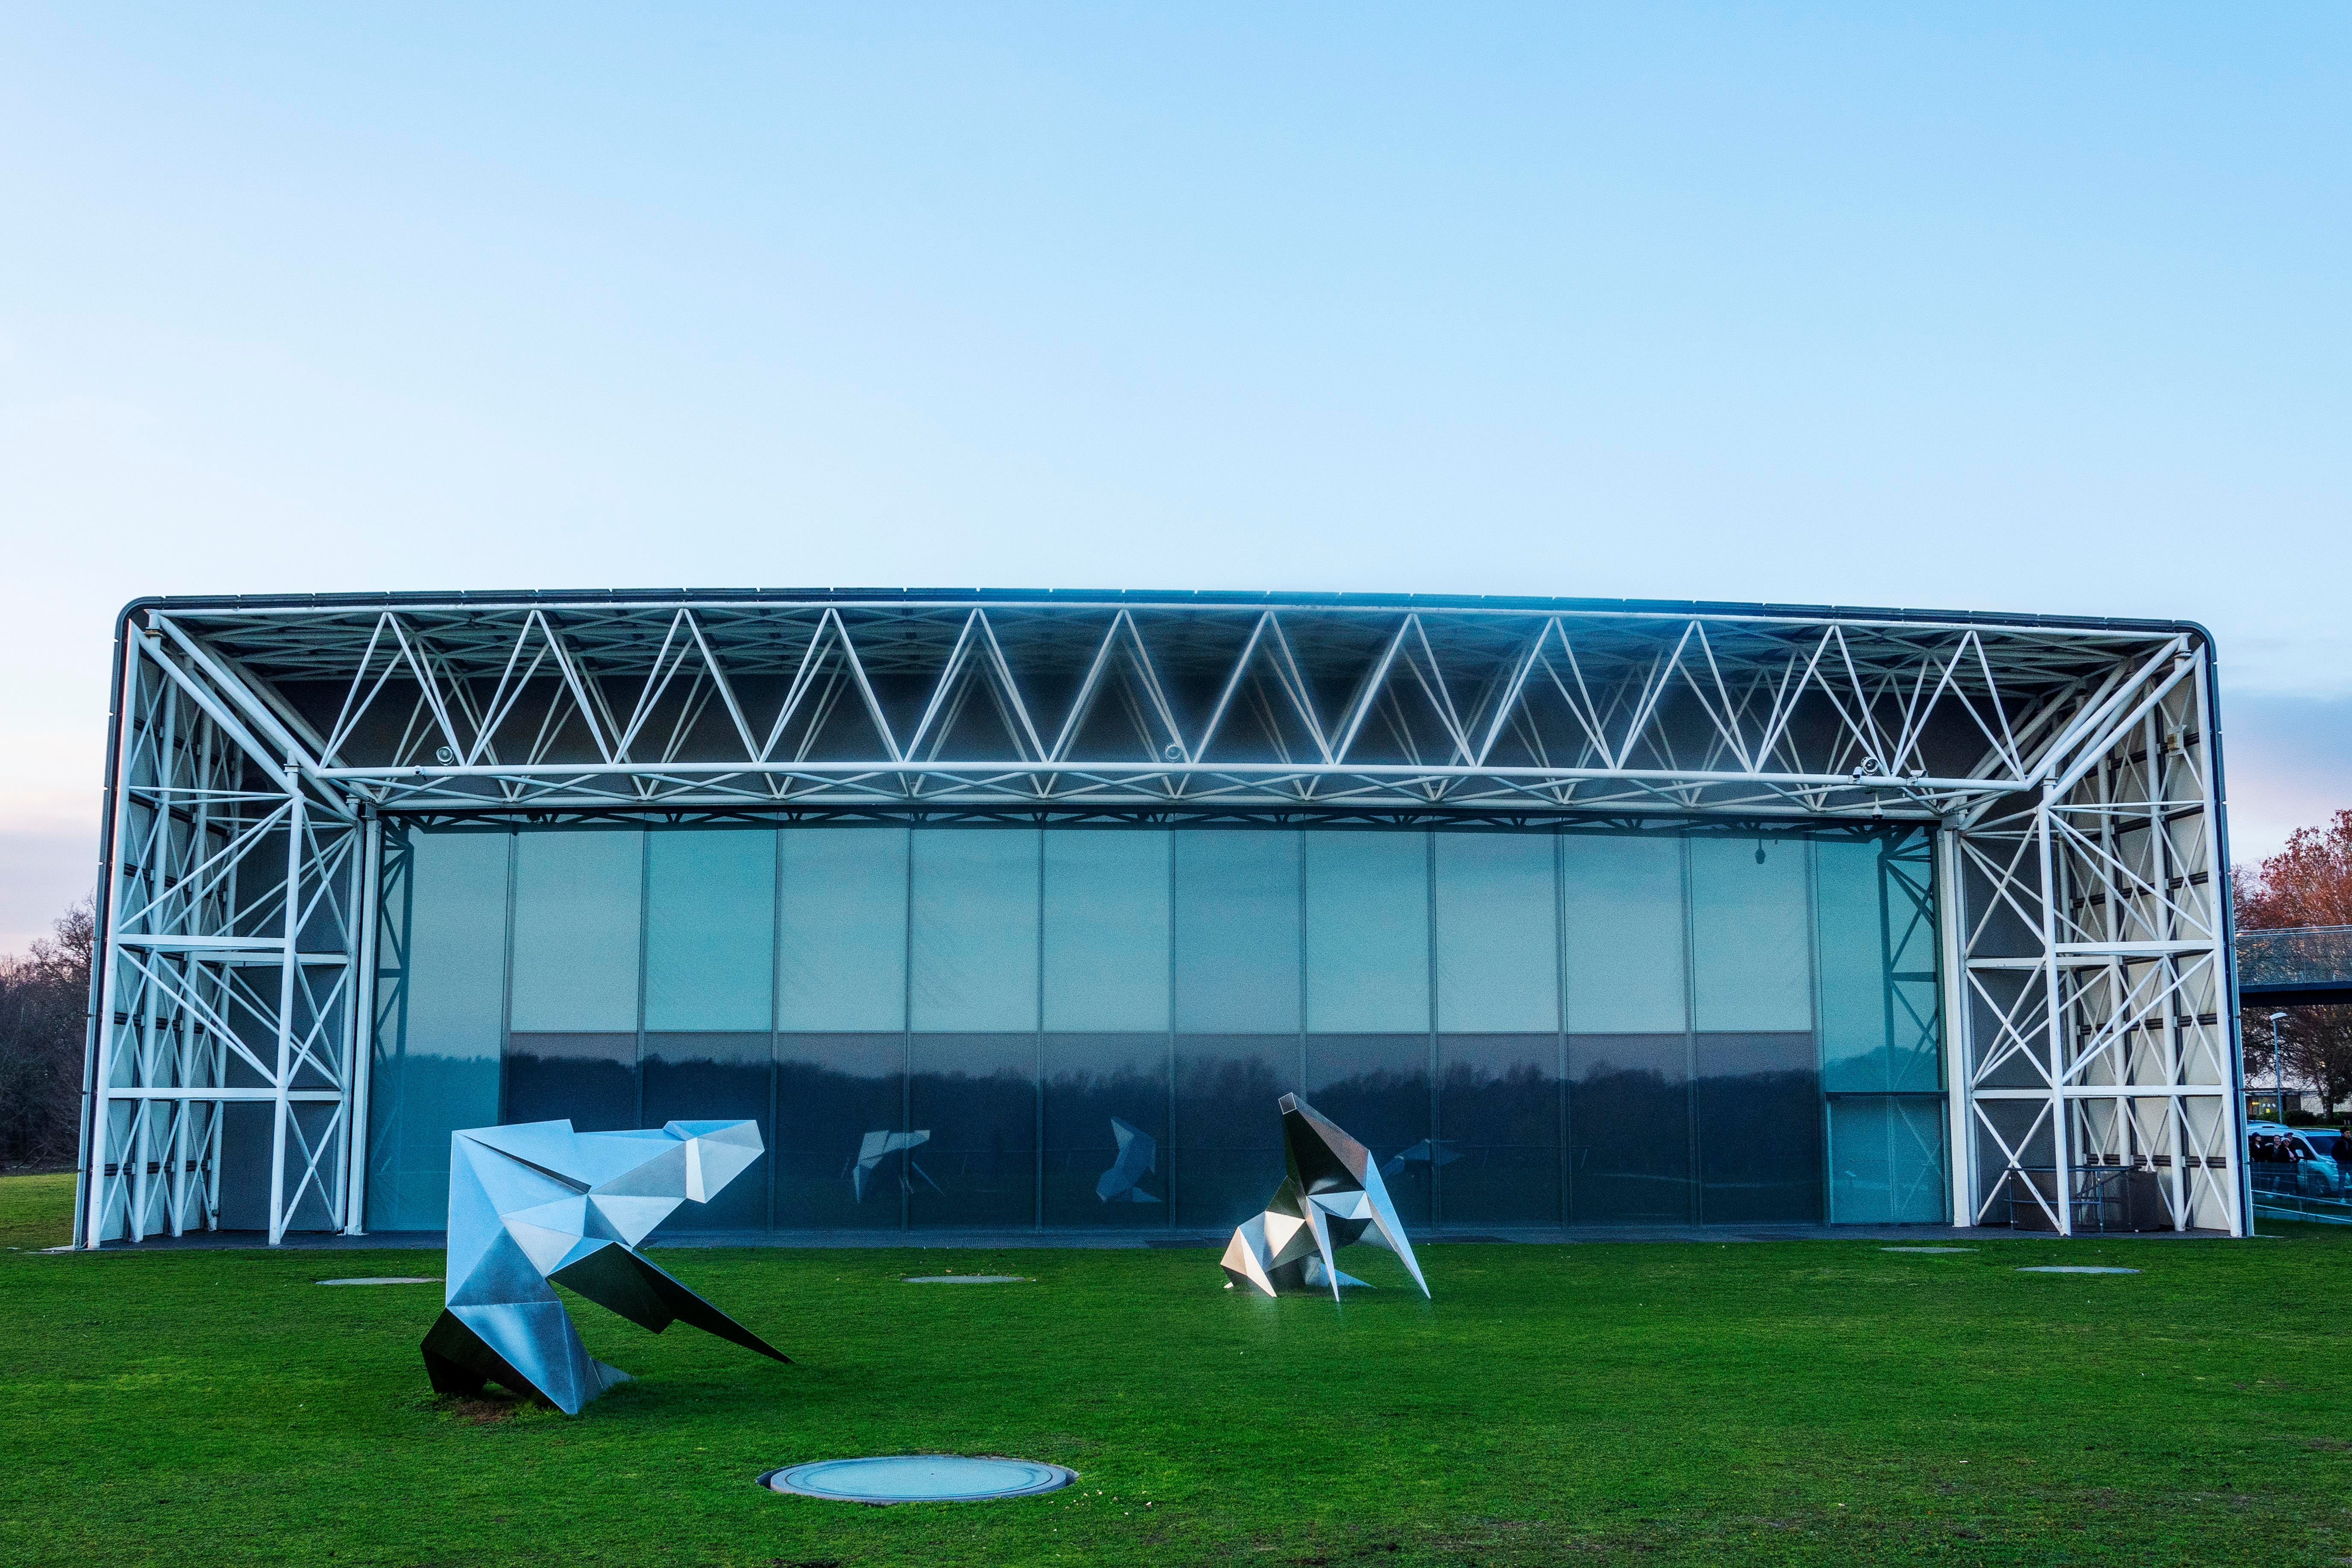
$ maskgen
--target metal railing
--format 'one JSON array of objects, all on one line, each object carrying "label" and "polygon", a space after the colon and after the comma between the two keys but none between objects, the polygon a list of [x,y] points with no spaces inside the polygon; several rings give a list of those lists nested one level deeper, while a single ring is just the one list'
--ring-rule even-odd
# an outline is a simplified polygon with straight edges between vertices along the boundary
[{"label": "metal railing", "polygon": [[2238,931],[2234,939],[2241,991],[2277,987],[2352,986],[2352,926],[2317,926]]},{"label": "metal railing", "polygon": [[2265,1163],[2249,1166],[2254,1210],[2258,1217],[2352,1225],[2352,1195],[2313,1190],[2313,1185],[2305,1179],[2300,1168]]}]

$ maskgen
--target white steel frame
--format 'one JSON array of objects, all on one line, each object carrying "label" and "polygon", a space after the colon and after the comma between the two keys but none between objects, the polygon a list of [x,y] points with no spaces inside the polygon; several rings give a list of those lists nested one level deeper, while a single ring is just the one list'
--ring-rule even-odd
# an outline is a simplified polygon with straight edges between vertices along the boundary
[{"label": "white steel frame", "polygon": [[[2013,1197],[2070,1232],[2086,1168],[2154,1168],[2175,1227],[2246,1231],[2221,786],[2208,638],[2192,625],[1718,606],[1204,596],[843,592],[153,601],[126,611],[120,647],[78,1245],[216,1226],[224,1139],[239,1105],[267,1106],[268,1231],[360,1228],[375,922],[383,821],[867,814],[1545,822],[1586,819],[1916,821],[1937,828],[1954,1216],[2002,1219]],[[2068,1174],[2011,1183],[2011,1168]]]}]

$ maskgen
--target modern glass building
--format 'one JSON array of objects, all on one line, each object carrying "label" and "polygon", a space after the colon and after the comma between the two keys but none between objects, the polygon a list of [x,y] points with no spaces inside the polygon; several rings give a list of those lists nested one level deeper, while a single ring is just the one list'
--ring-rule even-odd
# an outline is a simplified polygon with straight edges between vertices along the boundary
[{"label": "modern glass building", "polygon": [[[444,1223],[453,1129],[566,1116],[584,1130],[756,1118],[769,1155],[680,1229],[1215,1231],[1260,1207],[1282,1169],[1275,1100],[1295,1089],[1370,1146],[1409,1224],[1456,1231],[1571,1226],[1969,1223],[2102,1224],[2110,1171],[2152,1176],[2173,1227],[2242,1229],[2218,762],[2208,641],[2194,626],[1741,606],[1224,595],[788,592],[148,601],[124,614],[80,1241],[201,1228],[435,1230]],[[1112,1179],[1122,1139],[1153,1150],[1139,1182]]]}]

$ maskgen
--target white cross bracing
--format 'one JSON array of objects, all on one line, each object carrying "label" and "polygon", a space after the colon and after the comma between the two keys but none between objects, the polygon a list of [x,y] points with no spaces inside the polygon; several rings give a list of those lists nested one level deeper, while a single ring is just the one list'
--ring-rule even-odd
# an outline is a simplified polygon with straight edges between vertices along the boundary
[{"label": "white cross bracing", "polygon": [[1955,1216],[2000,1218],[2013,1197],[2072,1229],[2075,1176],[2111,1163],[2155,1168],[2176,1226],[2242,1231],[2245,1204],[2209,647],[2195,628],[2159,624],[1604,603],[840,592],[151,601],[128,612],[121,643],[79,1243],[216,1224],[223,1138],[239,1115],[269,1142],[268,1229],[359,1228],[374,921],[385,818],[536,821],[875,815],[1511,823],[1581,820],[1913,821],[1937,827]]}]

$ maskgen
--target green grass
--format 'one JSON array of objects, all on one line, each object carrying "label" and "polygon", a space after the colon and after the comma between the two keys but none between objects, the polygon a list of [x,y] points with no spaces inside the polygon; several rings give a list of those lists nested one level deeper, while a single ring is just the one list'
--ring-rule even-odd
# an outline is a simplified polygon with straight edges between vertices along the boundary
[{"label": "green grass", "polygon": [[[436,1252],[0,1254],[1,1562],[73,1563],[2090,1563],[2301,1565],[2352,1557],[2351,1236],[2305,1227],[2256,1242],[1997,1240],[1964,1257],[1892,1256],[1871,1242],[1428,1247],[1433,1303],[1393,1287],[1329,1301],[1222,1291],[1211,1251],[666,1251],[665,1264],[797,1358],[782,1367],[683,1327],[659,1338],[575,1301],[590,1350],[638,1375],[576,1417],[429,1395],[415,1344],[440,1305],[437,1287],[319,1288],[330,1274],[439,1272]],[[762,1492],[756,1472],[805,1458],[921,1449],[1010,1453],[1073,1466],[1084,1489],[1020,1501],[870,1509]],[[0,1178],[0,1233],[19,1249],[62,1239],[70,1178]],[[949,1268],[1034,1275],[1034,1285],[908,1287],[896,1277]],[[2123,1260],[2139,1276],[2030,1276],[2017,1264]],[[1385,1255],[1357,1248],[1348,1266],[1391,1287],[1402,1277]]]}]

